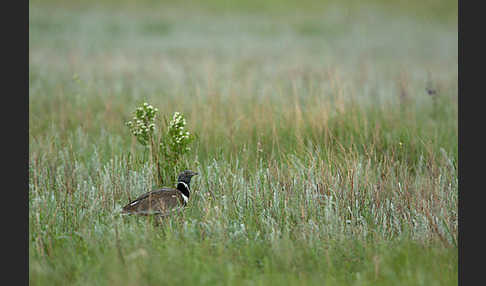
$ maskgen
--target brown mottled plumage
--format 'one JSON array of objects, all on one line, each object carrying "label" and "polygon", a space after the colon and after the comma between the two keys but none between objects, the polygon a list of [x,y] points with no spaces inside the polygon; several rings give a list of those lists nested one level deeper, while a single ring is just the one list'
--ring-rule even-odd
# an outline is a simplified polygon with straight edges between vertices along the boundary
[{"label": "brown mottled plumage", "polygon": [[186,205],[190,194],[190,181],[192,176],[197,175],[197,173],[187,170],[179,174],[177,188],[164,188],[146,193],[140,196],[125,206],[123,208],[122,213],[128,214],[149,215],[153,214],[156,215],[167,215],[181,209]]}]

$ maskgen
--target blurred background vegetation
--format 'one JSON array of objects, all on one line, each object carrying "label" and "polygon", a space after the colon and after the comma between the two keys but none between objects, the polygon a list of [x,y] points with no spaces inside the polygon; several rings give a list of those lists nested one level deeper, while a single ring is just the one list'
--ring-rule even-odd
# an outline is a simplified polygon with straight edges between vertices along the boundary
[{"label": "blurred background vegetation", "polygon": [[179,1],[155,0],[143,0],[139,1],[125,0],[109,0],[97,1],[93,0],[81,1],[37,0],[30,0],[29,3],[34,4],[51,4],[56,6],[85,8],[92,7],[100,8],[105,7],[112,9],[123,9],[130,8],[143,9],[174,8],[182,8],[191,10],[198,9],[214,12],[259,13],[291,14],[294,13],[320,13],[325,10],[337,6],[350,12],[358,11],[364,9],[383,9],[390,13],[405,14],[425,20],[437,20],[446,22],[450,21],[457,22],[458,1],[449,0],[427,0],[423,1],[415,0],[395,0],[391,1],[379,0],[360,1],[356,0],[341,1],[331,0],[304,0],[300,1],[290,0],[270,0],[262,1],[250,0],[246,1],[230,0],[209,0],[205,1],[183,0]]}]

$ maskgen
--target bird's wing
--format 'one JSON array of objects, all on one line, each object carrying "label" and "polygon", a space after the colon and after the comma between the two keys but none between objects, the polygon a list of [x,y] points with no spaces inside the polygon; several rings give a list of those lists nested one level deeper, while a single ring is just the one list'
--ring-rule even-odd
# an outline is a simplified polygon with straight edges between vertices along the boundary
[{"label": "bird's wing", "polygon": [[148,192],[145,193],[141,195],[129,203],[130,204],[134,203],[134,202],[142,200],[152,195],[156,195],[161,192],[170,191],[175,190],[171,188],[162,188],[160,189]]},{"label": "bird's wing", "polygon": [[166,188],[146,193],[142,195],[136,199],[125,206],[122,211],[123,213],[142,214],[163,214],[169,212],[174,208],[182,205],[183,200],[181,195],[179,191],[174,189]]}]

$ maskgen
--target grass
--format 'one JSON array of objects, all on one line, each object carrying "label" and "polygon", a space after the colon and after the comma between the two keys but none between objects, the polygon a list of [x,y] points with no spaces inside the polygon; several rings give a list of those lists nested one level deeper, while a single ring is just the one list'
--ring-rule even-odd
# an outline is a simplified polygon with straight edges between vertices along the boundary
[{"label": "grass", "polygon": [[[312,9],[313,13],[295,13],[290,3],[270,13],[254,11],[252,5],[221,11],[210,7],[227,7],[214,0],[207,10],[197,6],[187,10],[177,6],[116,6],[108,1],[101,6],[30,2],[29,20],[29,280],[31,285],[178,285],[182,284],[227,285],[317,285],[454,285],[458,283],[457,214],[458,191],[457,60],[457,26],[448,20],[452,12],[436,15],[425,22],[406,13],[388,14],[381,4],[368,9],[335,5]],[[124,124],[135,107],[147,100],[166,118],[178,110],[186,115],[189,130],[197,136],[184,164],[201,174],[193,179],[190,204],[182,215],[158,224],[145,217],[123,217],[118,213],[123,205],[141,193],[156,187],[151,164],[143,160],[144,152]],[[178,172],[166,171],[164,185],[172,186]],[[436,96],[428,95],[425,90],[429,85],[438,91]]]}]

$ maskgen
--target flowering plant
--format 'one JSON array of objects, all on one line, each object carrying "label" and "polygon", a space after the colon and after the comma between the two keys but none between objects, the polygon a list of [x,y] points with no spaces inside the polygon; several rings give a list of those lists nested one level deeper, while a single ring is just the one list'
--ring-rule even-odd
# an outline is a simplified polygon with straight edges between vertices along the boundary
[{"label": "flowering plant", "polygon": [[167,131],[160,136],[157,143],[154,135],[156,130],[155,120],[158,109],[145,102],[141,106],[136,108],[133,119],[125,123],[129,128],[131,133],[136,137],[138,142],[144,146],[149,147],[153,162],[157,168],[158,182],[162,184],[162,170],[171,171],[172,168],[176,168],[182,157],[191,150],[189,146],[194,138],[186,128],[186,120],[181,112],[174,112],[172,119],[168,124]]},{"label": "flowering plant", "polygon": [[132,121],[125,122],[129,128],[132,134],[137,138],[138,142],[145,146],[151,141],[155,128],[155,119],[158,109],[152,106],[145,102],[142,106],[138,107],[134,113]]},{"label": "flowering plant", "polygon": [[170,158],[176,163],[181,156],[190,151],[189,145],[193,139],[193,138],[189,132],[185,130],[186,120],[183,115],[183,114],[179,112],[175,112],[172,119],[169,123],[166,139],[166,155]]}]

